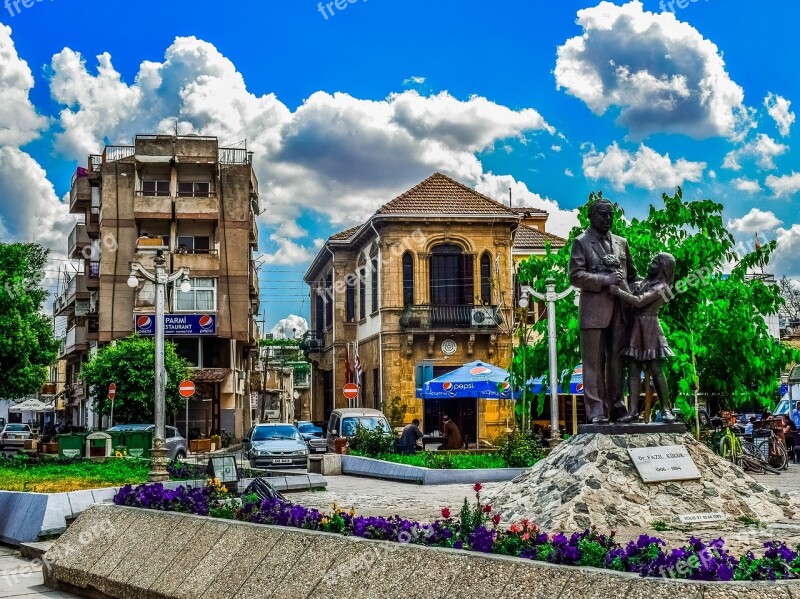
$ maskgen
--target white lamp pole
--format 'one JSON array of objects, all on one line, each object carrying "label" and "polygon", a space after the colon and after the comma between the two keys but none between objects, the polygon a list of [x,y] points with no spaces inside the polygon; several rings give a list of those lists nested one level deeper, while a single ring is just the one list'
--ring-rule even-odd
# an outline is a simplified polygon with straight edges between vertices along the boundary
[{"label": "white lamp pole", "polygon": [[[563,299],[575,290],[572,286],[560,293],[556,293],[554,278],[547,278],[546,283],[546,294],[539,294],[531,286],[522,286],[519,304],[520,308],[528,308],[530,295],[538,300],[547,302],[548,327],[550,400],[551,410],[551,437],[549,441],[551,447],[558,445],[561,441],[559,427],[558,390],[558,375],[555,307],[557,301]],[[523,383],[527,386],[527,380]]]},{"label": "white lamp pole", "polygon": [[138,263],[132,263],[130,275],[127,282],[130,287],[134,288],[138,286],[139,281],[137,273],[147,280],[155,284],[156,296],[155,339],[155,436],[151,453],[151,470],[148,475],[148,482],[159,482],[169,480],[169,475],[167,471],[167,451],[165,441],[165,398],[166,376],[164,364],[164,329],[165,295],[166,285],[181,279],[180,291],[186,293],[191,291],[188,268],[182,268],[171,275],[167,275],[165,268],[166,260],[163,255],[163,250],[158,250],[154,259],[156,274],[150,273]]}]

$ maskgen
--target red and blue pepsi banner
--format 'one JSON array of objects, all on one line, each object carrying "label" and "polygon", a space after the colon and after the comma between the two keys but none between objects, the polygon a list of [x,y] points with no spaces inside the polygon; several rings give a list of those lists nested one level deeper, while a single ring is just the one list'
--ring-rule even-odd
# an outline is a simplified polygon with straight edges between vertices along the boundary
[{"label": "red and blue pepsi banner", "polygon": [[[216,315],[210,314],[164,314],[164,336],[193,336],[216,335]],[[141,336],[155,336],[155,314],[140,314],[134,316],[134,332]]]}]

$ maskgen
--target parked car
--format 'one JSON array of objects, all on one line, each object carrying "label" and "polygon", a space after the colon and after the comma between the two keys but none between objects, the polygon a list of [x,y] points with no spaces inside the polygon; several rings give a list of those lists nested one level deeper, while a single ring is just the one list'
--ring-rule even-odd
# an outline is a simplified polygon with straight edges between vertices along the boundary
[{"label": "parked car", "polygon": [[327,450],[327,443],[323,428],[310,421],[299,421],[295,424],[301,435],[308,445],[311,453],[325,453]]},{"label": "parked car", "polygon": [[15,448],[19,449],[24,448],[25,440],[34,438],[33,432],[28,424],[9,423],[4,425],[0,434],[0,449],[4,449]]},{"label": "parked car", "polygon": [[299,467],[306,468],[308,463],[309,446],[295,426],[290,424],[280,423],[266,423],[253,426],[243,440],[245,454],[253,468]]},{"label": "parked car", "polygon": [[[180,433],[177,428],[170,426],[165,427],[166,444],[169,460],[181,459],[185,459],[188,453],[187,443]],[[151,424],[120,424],[110,428],[105,432],[139,431],[153,432],[156,426]]]},{"label": "parked car", "polygon": [[370,430],[382,430],[391,436],[392,432],[387,419],[383,413],[378,410],[363,408],[347,408],[334,410],[329,419],[326,439],[328,451],[335,452],[335,442],[337,438],[348,438],[353,436],[358,425]]}]

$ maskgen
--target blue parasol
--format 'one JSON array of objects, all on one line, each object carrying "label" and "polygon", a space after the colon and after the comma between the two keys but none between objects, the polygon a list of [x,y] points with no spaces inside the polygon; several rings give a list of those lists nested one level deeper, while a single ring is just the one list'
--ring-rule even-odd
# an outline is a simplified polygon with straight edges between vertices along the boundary
[{"label": "blue parasol", "polygon": [[509,375],[508,371],[493,365],[478,361],[466,364],[451,372],[424,383],[423,388],[417,390],[417,398],[428,399],[466,398],[507,399],[512,399],[511,386],[508,382]]}]

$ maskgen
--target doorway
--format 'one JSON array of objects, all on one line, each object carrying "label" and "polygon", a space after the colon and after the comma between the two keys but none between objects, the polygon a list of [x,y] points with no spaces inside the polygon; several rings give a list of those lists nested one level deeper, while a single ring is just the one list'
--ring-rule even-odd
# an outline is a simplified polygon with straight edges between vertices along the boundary
[{"label": "doorway", "polygon": [[466,445],[475,444],[478,437],[478,398],[448,398],[446,399],[424,399],[424,435],[431,435],[440,430],[442,425],[442,416],[447,415],[459,428]]}]

